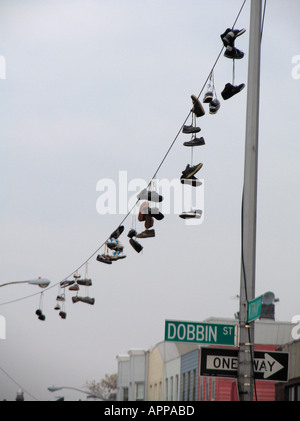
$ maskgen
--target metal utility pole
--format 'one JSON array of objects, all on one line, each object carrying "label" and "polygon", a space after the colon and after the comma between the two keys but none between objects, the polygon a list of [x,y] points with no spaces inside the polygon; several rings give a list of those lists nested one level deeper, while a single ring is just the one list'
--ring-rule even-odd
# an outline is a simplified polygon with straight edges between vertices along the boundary
[{"label": "metal utility pole", "polygon": [[256,228],[257,194],[257,174],[258,152],[259,110],[260,61],[261,29],[262,0],[251,0],[250,21],[249,55],[248,70],[246,126],[245,154],[244,173],[244,181],[242,211],[242,238],[240,292],[239,331],[238,384],[239,397],[241,401],[253,401],[253,357],[254,335],[254,322],[247,324],[247,303],[255,297]]}]

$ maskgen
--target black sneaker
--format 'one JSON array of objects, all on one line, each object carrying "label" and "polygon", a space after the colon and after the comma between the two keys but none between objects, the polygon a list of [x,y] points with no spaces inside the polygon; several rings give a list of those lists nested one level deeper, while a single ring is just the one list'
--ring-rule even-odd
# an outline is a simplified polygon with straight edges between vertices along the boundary
[{"label": "black sneaker", "polygon": [[213,92],[211,91],[207,91],[205,95],[204,94],[203,103],[210,103],[212,101],[213,97]]},{"label": "black sneaker", "polygon": [[191,95],[191,98],[193,103],[193,107],[191,111],[197,116],[195,117],[200,117],[204,115],[205,115],[205,111],[199,100],[195,95]]},{"label": "black sneaker", "polygon": [[183,212],[178,216],[181,217],[183,219],[197,219],[201,217],[202,213],[202,211],[200,210],[192,210],[187,212]]},{"label": "black sneaker", "polygon": [[224,54],[224,56],[230,59],[242,59],[244,57],[244,53],[238,49],[237,48],[228,46],[225,51]]},{"label": "black sneaker", "polygon": [[150,215],[157,220],[162,220],[164,217],[164,215],[160,212],[158,208],[156,207],[150,208],[149,206],[148,210],[148,214]]},{"label": "black sneaker", "polygon": [[137,196],[137,198],[140,200],[144,200],[156,202],[161,202],[163,199],[163,197],[156,192],[154,191],[148,191],[147,188],[144,188]]},{"label": "black sneaker", "polygon": [[216,114],[217,110],[218,111],[220,107],[220,102],[217,98],[213,99],[209,105],[209,113],[212,114]]},{"label": "black sneaker", "polygon": [[67,313],[63,311],[61,311],[60,310],[59,315],[62,319],[66,319]]},{"label": "black sneaker", "polygon": [[203,183],[194,176],[190,177],[192,178],[187,179],[182,176],[180,179],[181,183],[185,185],[194,186],[192,187],[197,187],[201,185]]},{"label": "black sneaker", "polygon": [[112,262],[110,258],[110,256],[103,254],[102,255],[98,255],[96,258],[97,261],[102,262],[108,264],[112,264]]},{"label": "black sneaker", "polygon": [[241,84],[237,86],[233,86],[232,84],[228,83],[227,83],[224,88],[221,94],[224,100],[226,100],[230,98],[244,89],[245,85],[246,84]]},{"label": "black sneaker", "polygon": [[139,254],[140,252],[143,248],[143,246],[135,240],[132,237],[129,241],[131,245],[135,250],[135,252],[136,250]]},{"label": "black sneaker", "polygon": [[116,239],[122,234],[124,230],[124,226],[120,225],[122,226],[120,226],[111,234],[110,238],[112,238]]},{"label": "black sneaker", "polygon": [[194,125],[186,126],[188,125],[184,125],[182,131],[182,133],[189,134],[197,133],[200,132],[201,128],[193,126]]},{"label": "black sneaker", "polygon": [[72,298],[72,302],[75,303],[80,302],[78,301],[82,302],[92,305],[94,305],[95,301],[95,299],[94,298],[86,297],[75,296],[73,297]]},{"label": "black sneaker", "polygon": [[92,284],[92,283],[91,279],[80,279],[82,280],[77,280],[77,284],[79,285],[86,286],[91,286]]},{"label": "black sneaker", "polygon": [[134,229],[130,229],[130,230],[127,235],[129,238],[132,238],[136,236],[137,235],[137,231]]},{"label": "black sneaker", "polygon": [[196,137],[194,138],[189,141],[183,143],[184,146],[192,147],[197,146],[205,145],[205,142],[203,137],[198,138]]},{"label": "black sneaker", "polygon": [[202,167],[203,165],[204,164],[200,163],[197,165],[193,166],[187,165],[185,170],[182,173],[183,178],[188,179],[195,175]]},{"label": "black sneaker", "polygon": [[235,29],[227,28],[224,33],[220,35],[220,36],[225,47],[229,46],[233,46],[235,39],[239,36],[243,34],[246,30],[247,29],[243,29],[239,30]]},{"label": "black sneaker", "polygon": [[66,281],[61,281],[60,283],[60,287],[63,288],[73,285],[76,282],[73,280],[64,280]]}]

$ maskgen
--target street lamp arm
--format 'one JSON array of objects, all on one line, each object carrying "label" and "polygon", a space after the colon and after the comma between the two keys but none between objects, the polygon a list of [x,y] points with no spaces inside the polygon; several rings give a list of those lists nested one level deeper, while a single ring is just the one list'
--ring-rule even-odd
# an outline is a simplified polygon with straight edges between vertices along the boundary
[{"label": "street lamp arm", "polygon": [[8,285],[15,284],[28,283],[28,281],[14,281],[16,282],[11,282],[5,283],[0,285],[0,287],[3,287]]},{"label": "street lamp arm", "polygon": [[0,287],[3,287],[8,285],[17,284],[21,284],[26,283],[32,285],[36,285],[40,287],[41,288],[46,288],[50,283],[51,282],[47,279],[43,278],[38,277],[40,278],[29,280],[21,281],[17,281],[5,283],[0,285]]}]

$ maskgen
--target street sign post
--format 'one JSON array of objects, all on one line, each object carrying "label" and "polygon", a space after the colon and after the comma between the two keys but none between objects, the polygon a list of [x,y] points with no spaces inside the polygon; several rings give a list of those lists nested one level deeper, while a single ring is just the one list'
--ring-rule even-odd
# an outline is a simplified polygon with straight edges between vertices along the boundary
[{"label": "street sign post", "polygon": [[261,313],[263,296],[262,295],[248,302],[247,317],[247,321],[250,322],[251,322],[260,317]]},{"label": "street sign post", "polygon": [[[238,372],[238,349],[212,348],[201,348],[200,375],[237,378]],[[276,381],[280,381],[284,382],[288,381],[288,365],[289,355],[288,353],[268,351],[254,351],[254,376],[256,380]]]},{"label": "street sign post", "polygon": [[202,343],[206,344],[223,345],[236,346],[236,332],[237,326],[232,324],[205,323],[173,320],[165,320],[165,341],[184,342]]}]

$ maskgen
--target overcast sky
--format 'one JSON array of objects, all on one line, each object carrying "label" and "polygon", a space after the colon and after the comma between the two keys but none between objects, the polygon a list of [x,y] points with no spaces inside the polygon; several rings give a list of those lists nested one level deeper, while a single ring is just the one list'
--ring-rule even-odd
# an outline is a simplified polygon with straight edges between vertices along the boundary
[{"label": "overcast sky", "polygon": [[[240,290],[240,218],[244,168],[245,124],[247,88],[225,102],[220,96],[225,84],[232,81],[232,61],[221,55],[214,72],[215,88],[222,107],[212,116],[204,103],[206,114],[196,120],[206,144],[194,150],[193,163],[204,163],[197,177],[204,180],[203,224],[188,226],[174,211],[154,223],[156,237],[140,240],[144,248],[141,254],[136,253],[128,242],[127,233],[133,225],[141,232],[144,228],[134,215],[127,218],[121,239],[127,257],[110,265],[97,262],[94,254],[126,214],[100,214],[96,204],[102,192],[96,189],[100,180],[111,179],[119,193],[119,171],[126,171],[128,183],[138,179],[149,182],[191,109],[191,95],[199,94],[222,47],[221,33],[234,22],[243,1],[234,0],[142,0],[8,0],[0,4],[0,55],[6,60],[5,77],[0,80],[1,126],[0,160],[1,188],[1,283],[45,277],[55,285],[71,274],[89,258],[88,273],[94,283],[87,293],[96,300],[94,306],[71,302],[72,292],[67,290],[66,320],[62,320],[54,309],[59,290],[56,286],[44,292],[42,302],[47,321],[39,321],[35,313],[40,304],[40,290],[31,285],[11,285],[0,289],[0,314],[6,318],[6,340],[0,340],[1,354],[0,369],[0,399],[14,400],[20,384],[25,390],[25,400],[53,400],[62,393],[69,399],[79,398],[67,391],[50,394],[46,388],[52,385],[83,388],[87,380],[98,380],[117,371],[116,355],[125,353],[131,348],[150,348],[163,339],[165,319],[202,321],[211,316],[233,318],[240,303],[234,298]],[[299,41],[299,0],[267,2],[262,44],[257,230],[256,296],[270,290],[281,300],[276,305],[276,320],[289,321],[300,312],[299,297],[300,202],[299,197],[299,131],[300,56]],[[176,180],[191,160],[191,151],[182,145],[190,135],[180,134],[157,175],[158,179]],[[236,40],[236,47],[245,53],[244,59],[235,62],[235,84],[247,83],[250,4],[247,0],[235,28],[245,28],[246,32]],[[2,304],[36,293],[33,297],[7,304]]]}]

